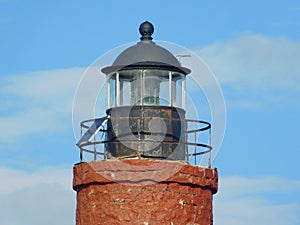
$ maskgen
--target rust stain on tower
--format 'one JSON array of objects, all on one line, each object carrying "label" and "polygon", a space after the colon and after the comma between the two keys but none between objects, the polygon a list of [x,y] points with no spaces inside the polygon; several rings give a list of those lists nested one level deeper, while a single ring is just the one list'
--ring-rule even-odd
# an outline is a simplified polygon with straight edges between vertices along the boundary
[{"label": "rust stain on tower", "polygon": [[[117,57],[112,65],[101,69],[107,79],[107,108],[105,117],[82,121],[81,126],[84,132],[77,144],[80,149],[80,162],[74,166],[74,174],[73,187],[77,194],[76,225],[97,225],[102,224],[115,225],[154,225],[158,224],[181,225],[213,225],[212,197],[218,190],[218,177],[217,170],[210,167],[202,167],[190,164],[191,158],[195,158],[210,152],[212,148],[209,143],[205,144],[190,141],[189,135],[197,135],[202,132],[210,132],[210,123],[203,121],[186,119],[186,77],[191,72],[189,68],[182,67],[176,57],[167,50],[155,44],[152,40],[154,29],[152,23],[145,22],[140,25],[141,41],[125,50]],[[93,161],[83,161],[83,154],[92,155]]]}]

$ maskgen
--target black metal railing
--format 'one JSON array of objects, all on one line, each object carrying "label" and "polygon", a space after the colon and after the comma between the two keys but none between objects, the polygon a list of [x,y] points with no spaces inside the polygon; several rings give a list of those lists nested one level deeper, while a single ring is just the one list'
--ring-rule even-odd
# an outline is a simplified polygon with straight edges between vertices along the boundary
[{"label": "black metal railing", "polygon": [[[77,144],[80,150],[80,162],[85,161],[106,160],[114,157],[110,155],[109,149],[107,149],[110,144],[116,144],[121,142],[118,140],[108,140],[107,137],[108,131],[107,124],[110,119],[109,117],[104,117],[82,121],[80,124],[81,130],[81,137]],[[180,119],[185,125],[185,140],[171,141],[162,140],[161,143],[163,145],[181,145],[185,146],[185,161],[196,165],[200,164],[201,156],[205,154],[209,154],[207,164],[210,168],[210,154],[212,150],[211,141],[211,124],[205,121],[188,119]],[[127,143],[135,142],[137,141],[129,138],[133,135],[128,133],[128,138],[126,138],[126,134],[122,134],[122,143],[126,144]],[[132,157],[140,157],[138,150],[132,149],[133,154],[127,155],[121,158]],[[198,140],[202,133],[206,133],[205,138],[207,143],[200,143]],[[141,142],[146,143],[152,142],[151,140],[144,140]],[[168,160],[168,157],[164,158]]]}]

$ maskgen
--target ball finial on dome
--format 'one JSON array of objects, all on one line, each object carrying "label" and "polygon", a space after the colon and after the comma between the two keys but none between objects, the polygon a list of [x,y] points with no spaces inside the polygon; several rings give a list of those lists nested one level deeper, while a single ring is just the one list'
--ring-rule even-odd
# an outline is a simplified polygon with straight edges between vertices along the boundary
[{"label": "ball finial on dome", "polygon": [[142,36],[140,39],[143,41],[144,40],[150,40],[154,39],[150,36],[152,35],[154,31],[154,27],[150,22],[146,21],[142,23],[139,28],[139,31]]}]

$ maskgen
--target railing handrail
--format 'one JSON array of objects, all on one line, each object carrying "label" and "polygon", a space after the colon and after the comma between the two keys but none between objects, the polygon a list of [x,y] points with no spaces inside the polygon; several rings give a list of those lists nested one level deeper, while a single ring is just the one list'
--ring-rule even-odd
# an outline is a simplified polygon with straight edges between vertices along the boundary
[{"label": "railing handrail", "polygon": [[[211,136],[210,138],[209,136],[209,144],[205,144],[196,142],[182,141],[168,141],[164,140],[160,142],[163,144],[182,144],[188,146],[192,146],[196,147],[194,153],[189,153],[188,149],[187,152],[187,157],[192,157],[190,156],[196,157],[200,155],[206,154],[212,151],[212,147],[210,141]],[[196,134],[204,131],[211,130],[211,124],[208,122],[200,120],[188,119],[176,118],[172,118],[172,120],[178,120],[182,121],[187,124],[186,131],[185,131],[187,135],[192,134],[194,134],[196,139]],[[96,155],[100,155],[104,156],[107,154],[105,149],[101,152],[96,150],[96,146],[100,144],[120,143],[119,142],[121,141],[107,140],[94,140],[96,141],[92,141],[81,143],[83,144],[77,144],[80,149],[81,162],[82,160],[82,153],[85,152],[89,153],[94,154],[94,155],[96,159]],[[85,120],[80,123],[81,131],[84,127],[84,129],[89,129],[91,125],[88,124],[99,120],[109,120],[112,118],[106,117],[101,117],[99,118],[89,119]],[[189,122],[190,123],[196,123],[201,124],[206,126],[189,130],[188,127]],[[129,139],[125,140],[122,137],[122,142],[136,142],[136,139],[134,140]],[[97,132],[107,133],[109,131],[106,129],[101,129]],[[196,148],[198,147],[205,148],[205,150],[201,151],[197,151]],[[94,146],[94,150],[91,150],[87,149],[87,146]],[[145,139],[144,138],[143,142],[153,142],[153,140]],[[126,134],[121,135],[126,137]],[[128,136],[133,134],[131,132]],[[208,134],[211,135],[211,132]],[[196,159],[195,157],[195,161],[196,163]]]}]

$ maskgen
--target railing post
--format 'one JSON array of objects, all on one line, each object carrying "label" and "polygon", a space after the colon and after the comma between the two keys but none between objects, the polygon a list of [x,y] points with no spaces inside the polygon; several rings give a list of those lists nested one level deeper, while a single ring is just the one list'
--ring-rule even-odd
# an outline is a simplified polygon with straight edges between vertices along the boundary
[{"label": "railing post", "polygon": [[[211,168],[211,154],[212,150],[211,148],[209,152],[208,163],[208,167]],[[210,126],[209,133],[209,146],[212,146],[211,143],[212,145],[211,141],[212,143],[211,138],[212,138],[211,135],[211,128]]]}]

